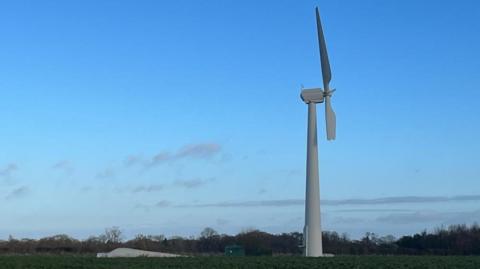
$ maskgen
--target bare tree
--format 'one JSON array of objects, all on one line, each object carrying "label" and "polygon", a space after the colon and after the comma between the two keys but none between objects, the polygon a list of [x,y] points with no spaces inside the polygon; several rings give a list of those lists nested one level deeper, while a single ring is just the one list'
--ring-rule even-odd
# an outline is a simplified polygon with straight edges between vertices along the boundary
[{"label": "bare tree", "polygon": [[210,238],[218,236],[218,232],[213,229],[214,228],[207,227],[201,232],[200,237],[203,238]]},{"label": "bare tree", "polygon": [[106,243],[121,243],[123,239],[123,236],[121,231],[119,227],[115,226],[113,226],[113,227],[105,229],[105,237]]}]

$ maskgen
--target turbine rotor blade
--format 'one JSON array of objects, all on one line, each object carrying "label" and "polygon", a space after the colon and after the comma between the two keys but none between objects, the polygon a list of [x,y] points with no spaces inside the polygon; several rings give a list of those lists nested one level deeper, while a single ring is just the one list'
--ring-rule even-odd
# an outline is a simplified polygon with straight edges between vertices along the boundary
[{"label": "turbine rotor blade", "polygon": [[325,110],[326,124],[327,140],[335,140],[336,136],[336,116],[331,106],[331,102],[330,100],[331,96],[326,96],[325,99]]},{"label": "turbine rotor blade", "polygon": [[322,74],[324,87],[324,90],[328,92],[329,90],[329,84],[331,80],[331,72],[326,45],[323,31],[319,13],[318,7],[316,7],[316,15],[317,27],[318,39],[319,43],[320,55]]}]

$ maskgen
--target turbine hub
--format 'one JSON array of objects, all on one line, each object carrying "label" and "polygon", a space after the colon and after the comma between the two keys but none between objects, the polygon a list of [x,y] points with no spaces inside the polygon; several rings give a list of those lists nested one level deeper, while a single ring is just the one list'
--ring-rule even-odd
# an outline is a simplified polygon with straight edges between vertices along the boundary
[{"label": "turbine hub", "polygon": [[324,91],[323,93],[324,97],[331,97],[336,90],[337,89],[331,89],[333,90]]}]

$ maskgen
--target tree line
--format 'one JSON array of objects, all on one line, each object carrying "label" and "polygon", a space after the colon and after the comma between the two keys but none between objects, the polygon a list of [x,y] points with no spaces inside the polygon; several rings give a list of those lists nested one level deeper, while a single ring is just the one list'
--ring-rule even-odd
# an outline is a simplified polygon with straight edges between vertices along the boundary
[{"label": "tree line", "polygon": [[[155,251],[193,255],[222,255],[226,246],[237,245],[242,246],[245,250],[246,255],[302,255],[303,233],[296,232],[277,234],[271,234],[263,231],[255,230],[244,231],[236,235],[220,234],[211,228],[205,228],[199,236],[186,238],[177,236],[167,238],[163,235],[144,235],[140,234],[129,240],[124,240],[121,230],[116,226],[105,230],[104,234],[97,236],[92,236],[84,240],[79,240],[63,234],[37,239],[17,239],[11,236],[6,240],[0,240],[0,254],[92,254],[100,252],[107,252],[120,247],[124,247]],[[438,228],[431,232],[424,231],[413,235],[403,236],[397,239],[390,235],[380,237],[373,233],[366,233],[361,239],[355,240],[351,239],[345,234],[341,235],[335,232],[324,232],[322,236],[325,253],[352,255],[396,255],[400,254],[415,255],[480,255],[480,228],[476,223],[470,226],[464,225],[455,225],[444,228]]]}]

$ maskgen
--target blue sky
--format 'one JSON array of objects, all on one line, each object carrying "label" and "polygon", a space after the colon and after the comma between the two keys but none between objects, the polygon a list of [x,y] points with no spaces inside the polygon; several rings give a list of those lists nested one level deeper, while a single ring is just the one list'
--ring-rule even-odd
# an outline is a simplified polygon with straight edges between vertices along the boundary
[{"label": "blue sky", "polygon": [[326,143],[322,109],[319,109],[319,153],[323,227],[357,237],[368,231],[398,235],[455,223],[480,221],[480,123],[479,88],[480,52],[480,4],[475,1],[374,1],[78,1],[13,1],[0,3],[0,200],[0,238],[10,235],[37,237],[65,232],[81,238],[100,233],[107,227],[120,225],[127,237],[139,233],[178,235],[197,235],[206,225],[225,233],[236,233],[249,227],[274,232],[301,231],[303,227],[306,143],[306,107],[299,98],[300,86],[313,87],[322,86],[315,24],[314,7],[320,7],[333,75],[332,86],[338,89],[332,101],[337,117],[337,141]]}]

